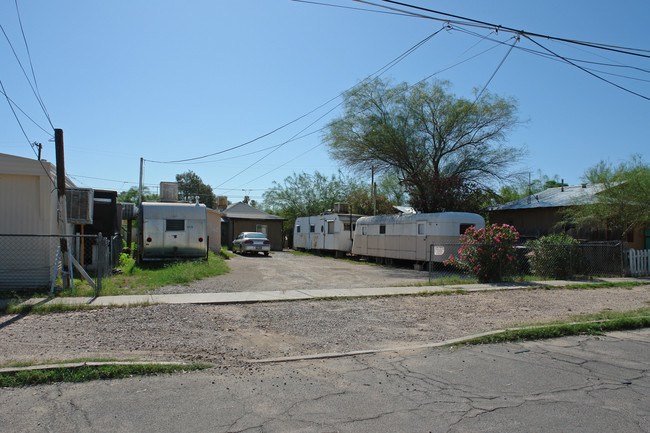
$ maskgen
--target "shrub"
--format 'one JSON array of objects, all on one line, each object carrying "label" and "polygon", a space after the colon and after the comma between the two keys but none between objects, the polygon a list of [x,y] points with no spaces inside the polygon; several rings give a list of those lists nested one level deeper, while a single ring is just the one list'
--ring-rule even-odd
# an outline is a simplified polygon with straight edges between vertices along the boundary
[{"label": "shrub", "polygon": [[528,256],[532,273],[537,275],[554,278],[567,278],[571,276],[579,260],[580,251],[577,246],[579,242],[570,236],[563,233],[558,233],[541,237],[537,240],[527,242],[530,252]]},{"label": "shrub", "polygon": [[520,236],[513,226],[494,224],[483,229],[477,230],[473,227],[468,228],[460,238],[461,247],[456,257],[450,256],[445,263],[477,276],[479,282],[498,282],[504,276],[512,272],[515,267],[515,256],[514,245]]}]

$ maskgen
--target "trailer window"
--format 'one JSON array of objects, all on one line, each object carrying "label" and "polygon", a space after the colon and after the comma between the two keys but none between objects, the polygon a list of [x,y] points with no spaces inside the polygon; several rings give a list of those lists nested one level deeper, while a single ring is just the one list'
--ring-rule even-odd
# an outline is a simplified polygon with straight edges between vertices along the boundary
[{"label": "trailer window", "polygon": [[315,226],[314,224],[310,224],[310,232],[313,233],[315,232]]},{"label": "trailer window", "polygon": [[417,225],[417,234],[420,236],[425,235],[425,224],[427,223],[422,222],[418,222]]},{"label": "trailer window", "polygon": [[335,222],[333,221],[328,221],[328,234],[332,234],[335,233]]},{"label": "trailer window", "polygon": [[344,231],[350,231],[351,229],[351,224],[349,223],[344,223]]},{"label": "trailer window", "polygon": [[296,228],[296,232],[299,233],[300,233],[300,225],[297,225]]},{"label": "trailer window", "polygon": [[166,231],[184,231],[185,229],[185,220],[181,219],[167,219],[166,222]]},{"label": "trailer window", "polygon": [[385,234],[386,232],[386,226],[384,225],[380,225],[379,228],[379,233],[381,234]]},{"label": "trailer window", "polygon": [[459,228],[460,234],[461,235],[463,235],[466,231],[469,228],[475,226],[472,224],[460,224],[460,230]]},{"label": "trailer window", "polygon": [[367,227],[366,225],[362,225],[362,235],[367,235]]}]

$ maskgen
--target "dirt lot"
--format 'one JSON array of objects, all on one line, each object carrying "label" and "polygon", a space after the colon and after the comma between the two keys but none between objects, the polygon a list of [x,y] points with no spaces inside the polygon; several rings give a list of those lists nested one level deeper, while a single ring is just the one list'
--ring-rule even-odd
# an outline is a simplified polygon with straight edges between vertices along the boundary
[{"label": "dirt lot", "polygon": [[[0,315],[0,362],[36,360],[63,360],[84,357],[99,357],[171,360],[203,360],[224,366],[241,364],[241,360],[326,352],[382,348],[439,341],[523,322],[543,321],[575,314],[599,312],[606,309],[625,310],[647,307],[650,300],[650,285],[630,289],[564,290],[525,290],[422,297],[416,296],[346,300],[304,301],[233,305],[162,305],[25,316]],[[274,254],[270,259],[241,257],[231,260],[231,273],[182,288],[165,288],[160,291],[224,291],[311,287],[355,287],[398,284],[427,277],[426,273],[348,263],[323,258]],[[308,276],[303,272],[279,272],[282,265],[295,268],[293,262],[306,260],[318,265]],[[279,266],[273,271],[270,265]]]},{"label": "dirt lot", "polygon": [[156,294],[169,293],[203,293],[274,290],[307,289],[380,287],[428,281],[428,273],[411,269],[379,266],[307,255],[295,255],[286,252],[274,252],[268,257],[261,255],[237,255],[226,262],[231,269],[229,274],[197,281],[188,286],[166,286],[151,292]]}]

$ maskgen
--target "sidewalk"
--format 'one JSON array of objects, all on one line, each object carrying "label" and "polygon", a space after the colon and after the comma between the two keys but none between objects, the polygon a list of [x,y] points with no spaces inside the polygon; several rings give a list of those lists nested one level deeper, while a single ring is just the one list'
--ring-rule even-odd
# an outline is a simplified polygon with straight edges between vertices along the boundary
[{"label": "sidewalk", "polygon": [[[650,283],[650,279],[644,278],[600,278],[596,280],[575,281],[561,280],[538,281],[523,283],[467,284],[440,286],[421,286],[333,289],[323,289],[313,290],[307,289],[275,291],[239,292],[144,295],[130,295],[90,297],[81,297],[33,298],[21,303],[25,305],[58,305],[121,306],[152,304],[223,304],[265,302],[296,300],[308,300],[312,299],[409,295],[460,290],[471,292],[498,290],[517,290],[535,287],[564,287],[582,284],[632,282],[636,281]],[[0,307],[4,302],[0,300]]]}]

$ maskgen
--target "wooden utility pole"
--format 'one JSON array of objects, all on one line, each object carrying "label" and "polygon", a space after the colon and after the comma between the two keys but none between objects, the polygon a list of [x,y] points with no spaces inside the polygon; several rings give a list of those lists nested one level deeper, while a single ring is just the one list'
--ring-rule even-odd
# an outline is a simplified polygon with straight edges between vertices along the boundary
[{"label": "wooden utility pole", "polygon": [[374,180],[374,166],[371,166],[371,195],[373,203],[373,216],[376,215],[376,186]]},{"label": "wooden utility pole", "polygon": [[139,178],[138,199],[138,207],[140,208],[142,203],[143,187],[143,179],[144,159],[140,157],[140,173]]},{"label": "wooden utility pole", "polygon": [[[60,235],[66,235],[67,214],[66,203],[66,182],[65,169],[64,154],[63,129],[55,129],[56,172],[57,182],[58,210],[58,227]],[[67,264],[69,269],[71,269],[67,255],[68,251],[67,239],[63,236],[60,239],[60,251],[62,258],[62,263]],[[62,272],[63,289],[67,289],[70,285],[69,274]],[[65,265],[62,267],[65,269]]]}]

